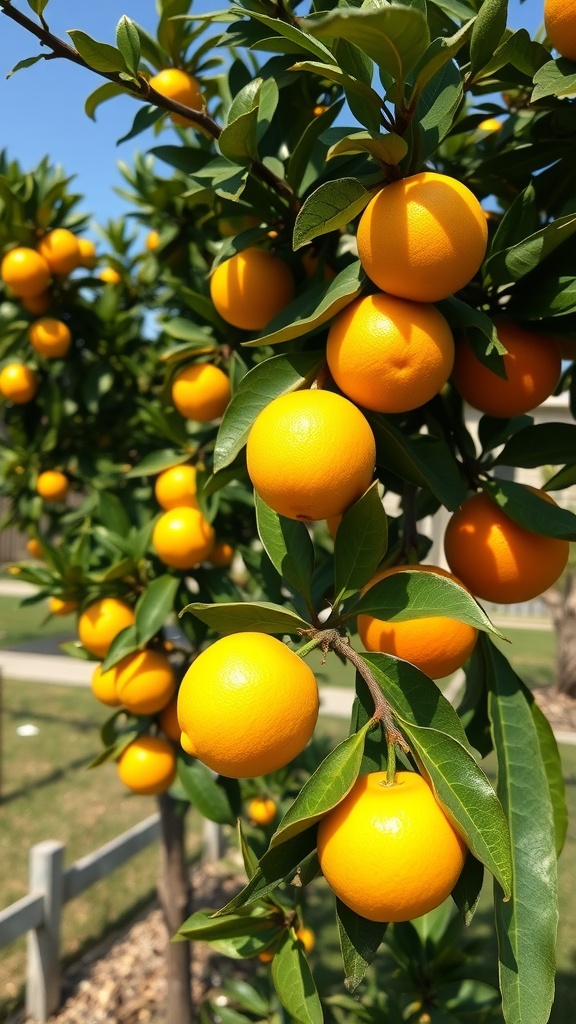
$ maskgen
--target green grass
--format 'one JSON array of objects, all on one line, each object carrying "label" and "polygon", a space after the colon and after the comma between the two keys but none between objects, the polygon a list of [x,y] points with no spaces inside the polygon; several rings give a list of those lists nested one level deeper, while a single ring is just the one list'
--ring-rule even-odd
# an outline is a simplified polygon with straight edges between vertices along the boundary
[{"label": "green grass", "polygon": [[50,616],[48,612],[46,602],[40,602],[22,607],[19,598],[0,594],[0,648],[12,647],[15,642],[50,636],[57,636],[68,639],[75,638],[75,615],[70,615],[63,617]]},{"label": "green grass", "polygon": [[527,685],[531,687],[548,685],[552,680],[556,641],[555,630],[533,628],[529,629],[511,628],[502,627],[501,631],[511,643],[496,640],[496,644],[500,648],[511,663],[514,669]]}]

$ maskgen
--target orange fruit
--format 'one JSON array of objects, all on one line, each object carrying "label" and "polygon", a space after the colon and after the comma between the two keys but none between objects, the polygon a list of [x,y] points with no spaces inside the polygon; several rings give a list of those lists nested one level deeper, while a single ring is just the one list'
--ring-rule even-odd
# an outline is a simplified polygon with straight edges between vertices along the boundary
[{"label": "orange fruit", "polygon": [[133,609],[123,601],[115,597],[104,597],[90,604],[79,617],[78,632],[79,640],[88,651],[98,657],[104,659],[115,637],[125,628],[135,623],[135,615]]},{"label": "orange fruit", "polygon": [[101,269],[99,276],[100,280],[108,284],[117,284],[121,282],[121,276],[118,271],[111,267],[108,266]]},{"label": "orange fruit", "polygon": [[80,253],[80,265],[88,269],[92,269],[95,265],[96,261],[96,248],[95,244],[92,240],[85,238],[77,238],[77,241]]},{"label": "orange fruit", "polygon": [[120,779],[128,788],[137,793],[147,795],[155,795],[165,791],[171,786],[176,774],[176,756],[173,746],[167,741],[158,737],[148,736],[140,736],[123,751],[118,760],[117,767]]},{"label": "orange fruit", "polygon": [[315,947],[315,933],[309,928],[305,927],[301,927],[296,930],[296,937],[301,942],[304,947],[305,952],[309,955]]},{"label": "orange fruit", "polygon": [[214,567],[223,567],[230,564],[234,556],[234,550],[233,546],[226,542],[220,541],[215,544],[210,555],[209,560]]},{"label": "orange fruit", "polygon": [[27,298],[23,297],[19,300],[27,312],[39,315],[47,313],[50,309],[52,305],[52,296],[49,291],[45,291],[33,296]]},{"label": "orange fruit", "polygon": [[[205,108],[202,93],[196,79],[180,69],[174,68],[168,68],[161,71],[150,79],[149,85],[164,97],[178,102],[197,111],[201,111]],[[180,114],[172,113],[170,116],[174,124],[191,127],[193,123],[187,118]]]},{"label": "orange fruit", "polygon": [[195,756],[195,752],[186,734],[181,732],[180,735],[180,744],[183,750],[191,756]]},{"label": "orange fruit", "polygon": [[187,366],[175,376],[172,386],[172,400],[175,407],[185,418],[202,422],[209,422],[222,416],[231,398],[230,380],[222,370],[210,363],[196,363]]},{"label": "orange fruit", "polygon": [[4,257],[0,266],[0,276],[5,284],[9,286],[18,297],[32,298],[46,291],[51,277],[50,267],[46,261],[36,250],[25,247],[16,247],[8,252]]},{"label": "orange fruit", "polygon": [[47,470],[38,475],[36,483],[36,491],[45,501],[63,501],[68,493],[69,485],[69,481],[65,474],[57,470]]},{"label": "orange fruit", "polygon": [[59,358],[66,355],[72,342],[72,337],[69,329],[65,323],[54,318],[44,317],[34,322],[29,328],[28,335],[30,343],[35,351],[46,358]]},{"label": "orange fruit", "polygon": [[248,817],[253,823],[262,826],[270,825],[275,819],[277,812],[277,805],[271,798],[257,797],[250,801],[247,808]]},{"label": "orange fruit", "polygon": [[258,632],[243,632],[221,638],[199,654],[183,678],[178,695],[178,719],[193,754],[216,772],[231,778],[245,778],[267,774],[287,764],[304,749],[314,730],[318,713],[318,691],[315,677],[307,664],[276,638]]},{"label": "orange fruit", "polygon": [[68,274],[82,263],[82,252],[77,238],[70,230],[59,228],[48,232],[41,240],[38,247],[40,254],[48,265],[52,273],[62,275]]},{"label": "orange fruit", "polygon": [[99,663],[95,669],[92,677],[91,684],[93,695],[101,702],[112,707],[119,707],[121,703],[116,691],[116,678],[117,668],[115,667],[103,673]]},{"label": "orange fruit", "polygon": [[464,399],[475,408],[491,416],[507,418],[523,414],[537,407],[553,393],[560,375],[561,359],[559,345],[554,338],[527,330],[517,324],[503,320],[497,324],[498,337],[508,351],[503,359],[507,379],[499,376],[478,360],[469,342],[464,338],[457,343],[453,374],[453,382]]},{"label": "orange fruit", "polygon": [[361,496],[371,483],[375,464],[375,443],[371,428],[362,413],[348,400],[328,391],[314,389],[298,391],[277,397],[259,413],[251,429],[247,445],[247,465],[250,478],[258,495],[276,512],[289,518],[307,521],[326,519],[341,513]]},{"label": "orange fruit", "polygon": [[65,600],[56,596],[50,596],[48,603],[49,610],[51,614],[59,616],[65,616],[70,614],[78,608],[78,602],[73,600]]},{"label": "orange fruit", "polygon": [[160,473],[156,479],[155,488],[155,496],[158,503],[163,509],[168,510],[178,507],[197,507],[196,492],[196,470],[194,466],[187,464],[172,467]]},{"label": "orange fruit", "polygon": [[[478,493],[467,499],[452,516],[447,527],[444,540],[445,553],[450,568],[468,589],[478,597],[498,603],[512,603],[530,600],[538,596],[554,584],[565,568],[569,552],[569,541],[537,534],[518,525],[485,493]],[[542,498],[555,505],[554,500],[545,492],[530,488]]]},{"label": "orange fruit", "polygon": [[[305,251],[302,255],[301,260],[303,268],[307,277],[311,277],[317,272],[320,262],[319,254],[312,248]],[[328,281],[333,280],[336,275],[336,271],[324,261],[322,272],[322,277],[324,281]]]},{"label": "orange fruit", "polygon": [[151,230],[146,237],[145,244],[147,251],[154,252],[158,248],[159,242],[159,234],[157,230]]},{"label": "orange fruit", "polygon": [[447,297],[462,288],[474,277],[484,258],[487,242],[487,224],[481,205],[471,191],[456,179],[435,172],[425,171],[409,177],[393,182],[378,192],[367,206],[360,219],[357,236],[359,257],[364,270],[378,288],[393,295],[419,302],[433,302]]},{"label": "orange fruit", "polygon": [[218,313],[228,323],[243,330],[260,331],[293,300],[295,291],[294,279],[290,269],[282,260],[266,250],[255,247],[249,247],[219,265],[210,278],[210,292],[213,303]]},{"label": "orange fruit", "polygon": [[158,719],[160,727],[166,736],[178,744],[180,743],[181,733],[177,715],[177,696],[175,695],[170,700],[165,707],[161,709]]},{"label": "orange fruit", "polygon": [[257,959],[262,963],[270,963],[274,958],[276,952],[269,950],[265,950],[257,954]]},{"label": "orange fruit", "polygon": [[[461,666],[473,650],[477,637],[477,630],[471,626],[452,618],[440,615],[394,622],[382,620],[367,614],[359,614],[357,622],[359,636],[366,650],[387,653],[409,662],[433,679],[438,679],[450,674]],[[363,592],[384,578],[410,568],[426,573],[447,577],[459,582],[452,574],[437,566],[419,565],[413,567],[397,566],[378,572]]]},{"label": "orange fruit", "polygon": [[454,362],[454,343],[451,329],[442,314],[432,304],[410,302],[381,292],[354,301],[335,317],[329,332],[326,353],[329,369],[340,390],[357,404],[375,411],[389,413],[405,412],[421,406],[439,392],[449,377]]},{"label": "orange fruit", "polygon": [[244,214],[240,215],[231,215],[218,219],[217,224],[218,229],[222,237],[232,237],[251,228],[258,227],[260,222],[256,217],[250,214]]},{"label": "orange fruit", "polygon": [[477,127],[479,131],[488,132],[494,132],[498,131],[502,129],[502,123],[495,118],[488,118],[480,122]]},{"label": "orange fruit", "polygon": [[214,530],[197,508],[185,507],[178,507],[169,510],[159,517],[155,525],[152,536],[152,544],[160,560],[169,566],[180,569],[189,569],[203,562],[210,554],[214,541]]},{"label": "orange fruit", "polygon": [[552,45],[560,55],[572,61],[576,61],[576,12],[573,4],[567,0],[544,0],[544,23],[547,35]]},{"label": "orange fruit", "polygon": [[377,772],[360,777],[346,797],[321,820],[318,831],[318,854],[321,868],[330,887],[345,905],[368,920],[384,922],[405,921],[418,917],[440,905],[454,888],[465,861],[466,847],[424,779],[414,772],[397,772],[394,785],[386,786],[386,772]]},{"label": "orange fruit", "polygon": [[43,559],[43,549],[41,544],[38,539],[34,538],[30,538],[26,544],[26,548],[31,556],[37,559]]},{"label": "orange fruit", "polygon": [[12,363],[4,366],[0,373],[0,393],[7,399],[15,404],[24,404],[32,400],[38,391],[38,377],[32,369],[20,363]]},{"label": "orange fruit", "polygon": [[313,113],[315,117],[319,116],[325,112],[330,108],[326,105],[319,104],[313,108]]},{"label": "orange fruit", "polygon": [[149,649],[145,649],[122,660],[116,667],[116,692],[123,706],[132,713],[138,715],[147,715],[156,713],[166,706],[176,688],[176,680],[171,664],[164,655]]}]

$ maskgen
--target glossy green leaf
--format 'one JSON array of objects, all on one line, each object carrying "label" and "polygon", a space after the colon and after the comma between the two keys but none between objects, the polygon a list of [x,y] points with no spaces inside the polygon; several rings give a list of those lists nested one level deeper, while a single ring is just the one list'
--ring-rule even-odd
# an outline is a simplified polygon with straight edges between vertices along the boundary
[{"label": "glossy green leaf", "polygon": [[[342,108],[342,101],[338,101],[329,106],[327,110],[316,116],[307,124],[293,148],[288,161],[286,172],[286,179],[296,194],[304,190],[304,184],[309,174],[315,174],[314,163],[315,153],[322,133],[330,127]],[[324,65],[317,65],[313,62],[294,65],[293,70],[301,70],[311,69],[317,66],[324,67]]]},{"label": "glossy green leaf", "polygon": [[550,724],[529,690],[525,686],[523,691],[530,708],[535,728],[546,778],[549,788],[554,821],[556,853],[558,857],[564,848],[568,827],[568,816],[563,769],[557,742]]},{"label": "glossy green leaf", "polygon": [[[305,23],[301,21],[298,27],[291,23],[252,9],[249,15],[262,24],[271,29],[271,35],[277,33],[294,46],[293,50],[289,48],[285,51],[298,53],[302,51],[311,53],[322,61],[330,61],[333,57],[331,51],[315,38],[307,32]],[[231,9],[245,18],[246,12],[242,7]]]},{"label": "glossy green leaf", "polygon": [[258,860],[257,856],[250,846],[245,836],[240,817],[237,818],[237,829],[238,845],[241,853],[244,866],[248,879],[252,878],[256,872],[258,867]]},{"label": "glossy green leaf", "polygon": [[533,320],[539,320],[545,317],[559,317],[574,313],[576,309],[576,280],[573,275],[560,272],[550,272],[539,276],[537,281],[530,276],[516,287],[509,307],[511,315],[515,315],[522,319]]},{"label": "glossy green leaf", "polygon": [[120,50],[108,44],[95,40],[81,30],[71,30],[67,33],[72,39],[74,45],[83,59],[93,70],[107,73],[114,72],[131,72]]},{"label": "glossy green leaf", "polygon": [[116,39],[117,45],[126,63],[128,70],[137,78],[138,72],[141,53],[140,37],[135,23],[124,14],[118,23],[116,30]]},{"label": "glossy green leaf", "polygon": [[[340,85],[344,88],[348,101],[355,116],[372,131],[377,132],[380,127],[382,102],[377,92],[369,85],[336,65],[310,61],[302,61],[293,65],[292,69],[296,72],[307,71]],[[359,117],[352,105],[359,107],[363,117]]]},{"label": "glossy green leaf", "polygon": [[363,186],[356,178],[349,177],[334,180],[323,183],[306,199],[297,216],[294,228],[293,247],[295,251],[321,235],[345,226],[355,218],[367,205],[374,193]]},{"label": "glossy green leaf", "polygon": [[216,918],[212,916],[213,912],[208,910],[202,910],[194,913],[185,921],[178,931],[178,935],[191,941],[206,941],[210,942],[215,939],[228,938],[265,932],[270,929],[271,919],[270,911],[257,913],[245,911]]},{"label": "glossy green leaf", "polygon": [[498,225],[489,247],[489,256],[503,251],[522,241],[534,233],[538,226],[538,212],[536,206],[536,195],[534,186],[531,182],[515,198],[504,214]]},{"label": "glossy green leaf", "polygon": [[414,72],[414,84],[408,105],[414,104],[435,75],[449,62],[453,60],[460,50],[470,39],[475,19],[471,19],[451,36],[434,39],[420,58]]},{"label": "glossy green leaf", "polygon": [[276,953],[271,965],[272,981],[278,998],[292,1020],[300,1024],[322,1024],[324,1018],[320,1001],[313,977],[301,944],[291,928]]},{"label": "glossy green leaf", "polygon": [[175,597],[180,581],[177,577],[166,574],[152,580],[143,592],[137,602],[135,611],[137,639],[140,646],[144,646],[157,634],[164,628],[174,608]]},{"label": "glossy green leaf", "polygon": [[123,658],[135,653],[139,650],[141,646],[139,642],[135,625],[131,625],[122,630],[113,640],[108,652],[102,663],[102,671],[106,671],[120,662]]},{"label": "glossy green leaf", "polygon": [[183,464],[190,461],[190,453],[179,451],[175,449],[167,449],[149,453],[148,452],[136,466],[132,467],[126,475],[127,478],[137,478],[150,475],[156,475],[169,468]]},{"label": "glossy green leaf", "polygon": [[534,77],[534,88],[531,99],[536,102],[550,96],[554,96],[560,99],[576,95],[576,70],[573,62],[561,57],[558,61],[551,60],[538,69]]},{"label": "glossy green leaf", "polygon": [[466,859],[462,872],[451,895],[464,919],[466,926],[470,925],[479,902],[484,878],[484,865],[469,852]]},{"label": "glossy green leaf", "polygon": [[23,59],[16,64],[6,76],[7,79],[20,70],[30,67],[46,57],[46,54],[39,54],[32,57]]},{"label": "glossy green leaf", "polygon": [[479,77],[500,43],[506,29],[508,0],[483,0],[473,27],[470,45],[470,74],[472,79]]},{"label": "glossy green leaf", "polygon": [[501,479],[493,479],[483,483],[484,489],[496,502],[505,514],[527,530],[547,536],[576,540],[576,515],[572,512],[552,504],[529,489],[524,485]]},{"label": "glossy green leaf", "polygon": [[345,512],[337,531],[334,547],[334,587],[335,593],[334,606],[338,607],[342,601],[368,583],[385,554],[387,549],[387,518],[378,489],[378,483],[374,482],[361,498]]},{"label": "glossy green leaf", "polygon": [[262,78],[255,78],[245,86],[235,98],[230,108],[227,125],[223,130],[218,140],[218,146],[223,156],[232,162],[241,164],[250,163],[257,158],[257,134],[259,97],[262,89],[263,82]]},{"label": "glossy green leaf", "polygon": [[231,807],[227,792],[214,775],[203,763],[183,752],[179,752],[177,764],[178,777],[187,796],[194,807],[206,818],[219,824],[235,825],[236,817]]},{"label": "glossy green leaf", "polygon": [[35,13],[41,17],[49,1],[50,0],[27,0],[29,6]]},{"label": "glossy green leaf", "polygon": [[298,866],[316,847],[316,834],[317,830],[314,826],[296,835],[285,843],[266,852],[260,860],[257,871],[244,888],[219,912],[217,916],[226,915],[236,910],[268,895],[286,878],[293,876]]},{"label": "glossy green leaf", "polygon": [[260,497],[256,494],[255,503],[258,533],[267,554],[279,574],[290,586],[303,595],[308,604],[312,605],[311,592],[311,585],[314,568],[314,547],[307,528],[303,523],[281,516],[264,503]]},{"label": "glossy green leaf", "polygon": [[366,416],[372,428],[376,440],[377,452],[377,462],[396,474],[402,479],[421,487],[429,488],[442,504],[451,511],[455,511],[460,505],[466,493],[466,485],[462,477],[457,463],[445,442],[429,435],[420,434],[411,436],[402,431],[388,419],[382,415],[366,411]]},{"label": "glossy green leaf", "polygon": [[110,491],[103,490],[99,494],[98,499],[99,511],[102,523],[107,530],[122,537],[126,537],[131,529],[131,522],[122,502],[118,496]]},{"label": "glossy green leaf", "polygon": [[567,423],[554,422],[556,423],[542,423],[526,427],[513,435],[506,443],[502,451],[495,460],[495,465],[500,464],[528,468],[536,468],[548,464],[558,464],[572,460],[576,461],[576,425]]},{"label": "glossy green leaf", "polygon": [[265,602],[255,602],[235,603],[214,604],[192,603],[186,606],[180,613],[191,612],[213,629],[224,634],[229,634],[246,631],[252,631],[270,634],[298,634],[300,629],[310,629],[310,624],[285,607]]},{"label": "glossy green leaf", "polygon": [[509,248],[493,254],[487,263],[486,272],[495,283],[501,284],[519,280],[536,268],[559,246],[576,232],[576,215],[568,214],[557,219]]},{"label": "glossy green leaf", "polygon": [[366,152],[382,163],[388,165],[396,165],[405,157],[408,150],[408,146],[404,139],[393,133],[381,134],[377,132],[365,131],[361,131],[348,135],[330,147],[327,155],[327,159],[346,154]]},{"label": "glossy green leaf", "polygon": [[350,993],[354,993],[364,978],[367,970],[374,958],[383,939],[388,924],[367,920],[357,914],[337,899],[336,903],[337,917],[340,945],[345,973],[345,985]]},{"label": "glossy green leaf", "polygon": [[561,489],[571,486],[576,483],[576,464],[564,467],[551,477],[546,483],[542,485],[542,489],[546,491]]},{"label": "glossy green leaf", "polygon": [[166,112],[161,108],[150,105],[146,105],[139,108],[135,116],[131,127],[129,131],[117,140],[117,145],[129,140],[137,136],[151,127],[164,116]]},{"label": "glossy green leaf", "polygon": [[470,306],[458,298],[453,296],[438,303],[438,307],[446,318],[452,329],[464,333],[478,359],[491,370],[505,379],[505,370],[502,356],[507,353],[505,347],[499,340],[494,324],[487,314]]},{"label": "glossy green leaf", "polygon": [[88,97],[85,102],[85,112],[92,120],[96,120],[95,116],[95,112],[99,105],[108,100],[120,95],[124,94],[125,90],[121,87],[111,82],[107,82],[100,86],[93,92]]}]

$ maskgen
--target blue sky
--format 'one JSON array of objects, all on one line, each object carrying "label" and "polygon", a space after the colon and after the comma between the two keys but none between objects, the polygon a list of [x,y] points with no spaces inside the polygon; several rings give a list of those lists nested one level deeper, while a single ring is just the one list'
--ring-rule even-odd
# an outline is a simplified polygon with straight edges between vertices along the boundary
[{"label": "blue sky", "polygon": [[[84,114],[84,100],[103,80],[64,60],[42,61],[6,80],[5,76],[17,62],[41,51],[36,40],[0,13],[0,141],[7,147],[10,156],[19,160],[29,170],[47,153],[53,161],[63,165],[68,174],[76,174],[75,187],[87,197],[83,207],[94,213],[99,221],[122,213],[127,206],[111,189],[122,182],[115,163],[120,159],[129,163],[135,151],[146,148],[148,137],[144,135],[116,147],[116,140],[129,129],[136,109],[136,103],[128,97],[111,101],[98,108],[96,124]],[[117,21],[124,13],[152,31],[157,23],[155,0],[90,0],[81,4],[76,0],[51,0],[45,12],[52,31],[65,39],[67,29],[80,28],[96,38],[113,43]],[[509,0],[509,25],[515,29],[523,26],[534,32],[542,20],[542,0]],[[222,9],[226,0],[202,0],[195,5],[195,10]],[[29,15],[33,16],[24,0],[14,0],[15,5]],[[176,134],[170,128],[165,131],[166,141],[176,141]]]}]

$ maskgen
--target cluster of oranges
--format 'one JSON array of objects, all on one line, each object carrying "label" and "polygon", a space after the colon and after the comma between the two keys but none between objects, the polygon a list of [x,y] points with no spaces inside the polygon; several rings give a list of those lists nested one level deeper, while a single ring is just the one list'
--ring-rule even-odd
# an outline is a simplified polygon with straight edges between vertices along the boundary
[{"label": "cluster of oranges", "polygon": [[213,566],[220,567],[228,565],[232,560],[234,553],[232,546],[226,541],[217,541],[214,529],[203,515],[198,506],[196,486],[196,468],[189,463],[168,468],[158,475],[155,485],[155,498],[164,511],[155,524],[152,536],[152,543],[157,555],[164,564],[182,570],[190,569],[209,559]]}]

